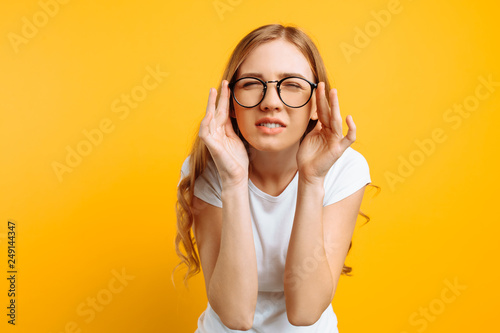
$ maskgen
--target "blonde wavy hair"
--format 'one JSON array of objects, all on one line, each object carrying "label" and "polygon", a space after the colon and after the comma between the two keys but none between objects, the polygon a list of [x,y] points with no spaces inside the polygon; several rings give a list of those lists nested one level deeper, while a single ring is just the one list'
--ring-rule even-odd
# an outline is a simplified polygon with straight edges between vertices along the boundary
[{"label": "blonde wavy hair", "polygon": [[[172,274],[172,282],[175,271],[184,263],[188,270],[184,277],[184,283],[187,287],[187,280],[199,273],[201,265],[195,246],[196,242],[192,232],[192,228],[194,220],[194,212],[196,208],[192,206],[193,201],[195,180],[203,173],[209,160],[212,160],[211,154],[201,139],[197,136],[191,149],[189,163],[189,174],[182,178],[178,184],[176,208],[177,224],[177,233],[175,237],[175,250],[181,260],[174,268]],[[249,33],[238,43],[230,57],[218,86],[220,87],[223,79],[233,83],[237,76],[237,71],[250,52],[260,45],[275,40],[282,39],[296,46],[308,61],[316,82],[325,82],[326,97],[329,102],[330,84],[327,75],[326,69],[318,50],[313,42],[307,34],[299,28],[291,25],[285,26],[278,24],[269,24],[257,28]],[[241,134],[235,118],[231,117],[232,126],[248,150],[249,144]],[[310,120],[306,130],[300,141],[315,127],[318,120]],[[342,274],[350,275],[352,268],[344,264]],[[365,225],[371,219],[360,210],[358,214],[366,219]],[[230,105],[230,112],[234,113],[234,106],[231,98]],[[217,106],[221,94],[218,94],[216,100]],[[367,184],[376,188],[380,191],[380,187],[371,184]],[[348,254],[352,246],[352,240],[348,251]]]}]

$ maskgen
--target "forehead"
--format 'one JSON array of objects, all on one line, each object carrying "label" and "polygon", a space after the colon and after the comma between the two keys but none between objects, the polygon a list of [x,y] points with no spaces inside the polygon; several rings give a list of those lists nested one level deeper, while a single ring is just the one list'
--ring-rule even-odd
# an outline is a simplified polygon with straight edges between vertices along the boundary
[{"label": "forehead", "polygon": [[283,40],[276,40],[260,45],[250,52],[238,69],[238,79],[247,73],[251,73],[255,74],[260,73],[261,78],[268,80],[278,79],[284,76],[289,76],[285,73],[295,73],[300,74],[309,80],[314,81],[314,77],[312,71],[308,62],[304,55],[292,44]]}]

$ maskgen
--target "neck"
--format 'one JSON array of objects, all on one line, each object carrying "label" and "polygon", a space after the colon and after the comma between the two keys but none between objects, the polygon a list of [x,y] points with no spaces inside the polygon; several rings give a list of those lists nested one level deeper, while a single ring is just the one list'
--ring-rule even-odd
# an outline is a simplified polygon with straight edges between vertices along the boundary
[{"label": "neck", "polygon": [[249,166],[249,176],[252,180],[256,179],[261,183],[269,183],[273,184],[280,183],[284,181],[290,181],[295,175],[298,169],[296,158],[299,146],[298,142],[296,145],[282,151],[276,152],[259,151],[250,146],[249,151],[249,157],[250,161]]}]

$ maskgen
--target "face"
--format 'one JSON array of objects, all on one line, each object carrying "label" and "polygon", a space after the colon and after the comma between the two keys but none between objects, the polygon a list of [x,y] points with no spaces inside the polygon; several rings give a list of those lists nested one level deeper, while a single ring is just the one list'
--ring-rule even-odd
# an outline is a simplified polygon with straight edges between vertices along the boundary
[{"label": "face", "polygon": [[[265,96],[260,104],[252,108],[244,108],[233,100],[234,112],[233,116],[237,119],[238,126],[243,136],[253,148],[262,151],[279,151],[299,145],[300,139],[307,128],[310,119],[317,119],[316,109],[315,90],[308,104],[300,108],[292,108],[285,105],[280,99],[276,87],[276,83],[268,83],[268,88]],[[281,40],[275,40],[261,45],[252,51],[240,66],[235,79],[248,76],[261,78],[263,81],[278,80],[288,76],[302,76],[311,82],[316,83],[308,62],[302,53],[291,43]],[[285,126],[278,129],[270,129],[259,125],[265,118],[272,118]]]}]

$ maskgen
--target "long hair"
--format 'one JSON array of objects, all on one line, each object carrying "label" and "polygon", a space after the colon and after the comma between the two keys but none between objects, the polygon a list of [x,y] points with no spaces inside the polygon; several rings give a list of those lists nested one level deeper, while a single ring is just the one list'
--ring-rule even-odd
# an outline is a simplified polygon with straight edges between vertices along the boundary
[{"label": "long hair", "polygon": [[[194,186],[196,178],[202,174],[207,165],[208,161],[212,159],[210,152],[202,140],[197,136],[191,149],[189,163],[189,173],[180,180],[177,191],[176,213],[177,219],[177,233],[175,239],[176,253],[182,261],[173,269],[172,277],[178,267],[185,263],[188,269],[184,277],[184,282],[187,287],[187,280],[200,272],[200,259],[195,247],[196,242],[192,232],[192,228],[194,220],[193,212],[196,208],[192,205],[194,193]],[[272,41],[280,39],[293,44],[306,58],[313,73],[316,82],[325,82],[326,97],[329,103],[330,85],[325,66],[317,48],[307,34],[297,27],[278,24],[269,24],[257,28],[249,33],[238,43],[228,61],[225,69],[218,85],[219,88],[223,80],[234,82],[239,68],[250,52],[260,45]],[[236,119],[231,117],[233,129],[248,150],[249,144],[240,133]],[[318,120],[310,120],[307,128],[300,140],[300,144],[307,134],[314,129]],[[344,264],[341,274],[350,275],[352,268]],[[231,98],[229,112],[234,113],[234,106]],[[371,219],[360,210],[359,215],[363,216],[367,221]],[[368,184],[378,189],[377,193],[381,190],[377,185]],[[221,94],[218,94],[216,100],[217,106]],[[348,252],[348,254],[352,246],[352,240]]]}]

